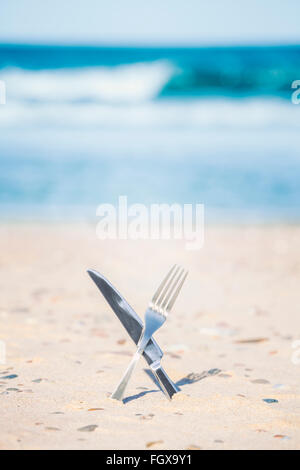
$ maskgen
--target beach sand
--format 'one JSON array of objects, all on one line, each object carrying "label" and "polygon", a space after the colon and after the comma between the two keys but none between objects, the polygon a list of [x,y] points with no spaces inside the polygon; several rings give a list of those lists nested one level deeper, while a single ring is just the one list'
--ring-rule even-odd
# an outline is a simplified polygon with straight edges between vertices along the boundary
[{"label": "beach sand", "polygon": [[[300,271],[300,226],[207,226],[204,247],[198,251],[186,251],[184,242],[166,241],[98,241],[93,224],[2,224],[0,228],[1,253],[0,258],[0,339],[6,343],[6,364],[0,365],[0,449],[300,449],[300,351],[295,341],[300,339]],[[127,390],[125,404],[111,400],[109,396],[129,362],[135,346],[85,271],[91,267],[104,274],[118,289],[141,316],[157,286],[173,263],[180,263],[190,271],[185,285],[167,321],[155,337],[164,351],[163,366],[173,380],[181,385],[181,390],[170,403],[145,372],[146,362],[141,360]]]}]

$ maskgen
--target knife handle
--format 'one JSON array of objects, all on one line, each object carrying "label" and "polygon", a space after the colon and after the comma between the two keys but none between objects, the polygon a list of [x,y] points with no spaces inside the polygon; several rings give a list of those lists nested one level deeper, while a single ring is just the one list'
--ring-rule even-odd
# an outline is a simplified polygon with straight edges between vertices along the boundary
[{"label": "knife handle", "polygon": [[151,369],[155,375],[162,389],[167,397],[171,400],[172,396],[176,393],[180,391],[180,390],[173,381],[169,378],[167,374],[162,367],[156,367],[154,365]]}]

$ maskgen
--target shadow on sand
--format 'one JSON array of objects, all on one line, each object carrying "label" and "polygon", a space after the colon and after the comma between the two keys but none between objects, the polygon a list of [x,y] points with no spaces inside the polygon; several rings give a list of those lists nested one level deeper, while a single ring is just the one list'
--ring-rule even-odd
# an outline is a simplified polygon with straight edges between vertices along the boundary
[{"label": "shadow on sand", "polygon": [[[209,377],[219,374],[222,371],[219,369],[211,369],[208,371],[204,371],[199,374],[195,373],[191,373],[176,382],[176,386],[180,388],[183,386],[192,384]],[[129,402],[140,398],[148,394],[152,393],[156,393],[162,390],[159,384],[154,375],[150,369],[144,369],[145,372],[152,381],[160,390],[146,390],[134,395],[128,397],[123,400],[124,405]]]}]

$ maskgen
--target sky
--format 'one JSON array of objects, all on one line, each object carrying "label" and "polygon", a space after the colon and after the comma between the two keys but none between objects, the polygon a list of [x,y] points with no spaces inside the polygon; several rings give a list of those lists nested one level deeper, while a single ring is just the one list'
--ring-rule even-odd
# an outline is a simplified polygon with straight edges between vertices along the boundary
[{"label": "sky", "polygon": [[103,44],[144,45],[211,45],[234,44],[279,44],[283,43],[300,44],[300,0],[144,0],[0,0],[0,42],[13,43]]}]

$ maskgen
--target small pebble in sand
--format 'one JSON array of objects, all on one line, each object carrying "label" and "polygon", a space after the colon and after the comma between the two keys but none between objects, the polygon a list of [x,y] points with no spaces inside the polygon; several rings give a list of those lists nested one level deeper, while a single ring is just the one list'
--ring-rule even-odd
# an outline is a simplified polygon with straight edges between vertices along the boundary
[{"label": "small pebble in sand", "polygon": [[55,427],[47,427],[44,429],[51,431],[60,431],[60,429]]},{"label": "small pebble in sand", "polygon": [[121,339],[117,341],[117,344],[122,345],[124,345],[126,343],[126,339]]},{"label": "small pebble in sand", "polygon": [[8,388],[5,390],[10,391],[19,391],[19,389],[17,388]]},{"label": "small pebble in sand", "polygon": [[37,383],[41,383],[43,379],[41,378],[37,379],[32,380],[32,382]]},{"label": "small pebble in sand", "polygon": [[201,450],[203,449],[199,446],[192,444],[191,444],[185,449],[188,450]]},{"label": "small pebble in sand", "polygon": [[269,404],[274,403],[278,403],[278,400],[269,398],[265,398],[267,399],[263,399],[263,401]]},{"label": "small pebble in sand", "polygon": [[96,411],[105,410],[102,408],[92,408],[88,409],[88,411]]},{"label": "small pebble in sand", "polygon": [[289,388],[289,386],[282,384],[277,384],[273,385],[273,388],[275,389],[284,390]]},{"label": "small pebble in sand", "polygon": [[150,415],[145,415],[140,417],[141,420],[149,420],[153,419],[154,415],[155,414],[148,414]]},{"label": "small pebble in sand", "polygon": [[243,339],[235,341],[235,343],[240,344],[251,344],[260,343],[264,342],[269,341],[269,338],[251,338],[247,339]]},{"label": "small pebble in sand", "polygon": [[15,313],[25,313],[29,312],[29,309],[27,308],[21,307],[17,307],[10,310],[12,311],[10,312]]},{"label": "small pebble in sand", "polygon": [[14,374],[10,374],[12,375],[8,375],[0,378],[3,380],[10,380],[14,379],[18,377],[18,375]]},{"label": "small pebble in sand", "polygon": [[177,355],[179,354],[171,353],[166,351],[165,354],[170,356],[171,358],[176,359],[181,359],[181,356]]},{"label": "small pebble in sand", "polygon": [[288,436],[279,434],[277,434],[273,436],[274,438],[283,439],[289,439]]},{"label": "small pebble in sand", "polygon": [[150,448],[157,444],[160,444],[164,442],[161,440],[158,441],[151,441],[147,443],[146,444],[146,448]]},{"label": "small pebble in sand", "polygon": [[267,384],[271,383],[267,380],[263,379],[257,379],[250,381],[255,384]]},{"label": "small pebble in sand", "polygon": [[98,428],[98,425],[87,425],[89,426],[85,426],[78,429],[78,431],[83,432],[91,432],[96,431],[94,430]]},{"label": "small pebble in sand", "polygon": [[221,444],[225,442],[222,440],[217,439],[213,441],[216,443],[220,443]]}]

